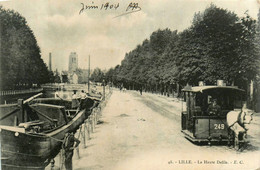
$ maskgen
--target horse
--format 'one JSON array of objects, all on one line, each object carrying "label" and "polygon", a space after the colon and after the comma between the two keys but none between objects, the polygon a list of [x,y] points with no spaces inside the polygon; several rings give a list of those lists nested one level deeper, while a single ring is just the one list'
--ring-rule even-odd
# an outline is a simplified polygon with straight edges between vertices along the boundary
[{"label": "horse", "polygon": [[[246,108],[242,108],[242,110],[234,110],[227,113],[227,124],[230,132],[233,132],[234,138],[234,146],[236,150],[237,150],[241,149],[242,145],[246,142],[247,131],[249,128],[248,124],[249,125],[253,119],[253,114],[255,113],[251,110]],[[231,134],[230,135],[231,137]]]}]

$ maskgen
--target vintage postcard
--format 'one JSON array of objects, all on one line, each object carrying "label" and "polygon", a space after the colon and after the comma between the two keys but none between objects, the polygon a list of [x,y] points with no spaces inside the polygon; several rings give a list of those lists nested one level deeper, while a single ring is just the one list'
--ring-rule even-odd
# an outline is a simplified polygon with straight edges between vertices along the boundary
[{"label": "vintage postcard", "polygon": [[173,170],[184,169],[231,170],[235,169],[256,170],[260,168],[260,0],[104,0],[0,0],[0,118],[1,170],[67,169],[82,170]]}]

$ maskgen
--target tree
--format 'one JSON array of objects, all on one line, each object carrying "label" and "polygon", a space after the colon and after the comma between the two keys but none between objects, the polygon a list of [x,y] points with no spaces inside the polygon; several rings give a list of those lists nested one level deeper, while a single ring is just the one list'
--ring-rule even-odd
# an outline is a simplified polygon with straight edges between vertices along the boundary
[{"label": "tree", "polygon": [[258,59],[255,55],[255,46],[251,43],[254,41],[255,27],[254,25],[255,21],[246,14],[246,17],[240,18],[232,12],[219,8],[214,5],[212,5],[202,13],[195,14],[192,26],[180,34],[179,51],[178,55],[179,61],[179,72],[180,70],[179,78],[184,82],[195,84],[200,80],[204,80],[208,84],[215,84],[217,79],[223,79],[230,85],[234,82],[241,87],[245,87],[245,79],[252,79],[256,74],[256,64]]},{"label": "tree", "polygon": [[1,89],[8,89],[15,88],[18,86],[22,86],[31,87],[32,84],[40,84],[50,82],[51,76],[48,70],[46,65],[41,58],[40,50],[33,32],[29,27],[24,17],[23,17],[18,13],[11,10],[6,10],[0,5],[0,18],[1,22],[0,27],[0,45],[0,69],[1,85]]},{"label": "tree", "polygon": [[113,82],[114,69],[112,68],[110,68],[105,74],[105,81],[108,82]]},{"label": "tree", "polygon": [[134,49],[126,54],[120,65],[116,66],[113,72],[114,83],[115,82],[134,87],[140,86],[145,86],[153,90],[167,91],[174,84],[184,86],[188,84],[197,86],[199,81],[203,81],[208,85],[214,85],[218,79],[222,79],[229,85],[236,85],[246,90],[249,81],[256,79],[259,72],[259,54],[260,44],[259,46],[260,33],[256,31],[256,22],[246,12],[244,17],[239,17],[233,12],[218,7],[213,4],[202,12],[195,13],[194,18],[190,27],[181,32],[173,31],[167,29],[154,31],[151,35],[150,39],[146,39]]},{"label": "tree", "polygon": [[54,77],[54,82],[57,83],[61,83],[61,80],[59,72],[56,70],[54,74],[55,74]]},{"label": "tree", "polygon": [[101,83],[102,82],[104,78],[104,74],[101,70],[100,68],[95,68],[93,72],[90,77],[90,80],[96,82],[100,82]]}]

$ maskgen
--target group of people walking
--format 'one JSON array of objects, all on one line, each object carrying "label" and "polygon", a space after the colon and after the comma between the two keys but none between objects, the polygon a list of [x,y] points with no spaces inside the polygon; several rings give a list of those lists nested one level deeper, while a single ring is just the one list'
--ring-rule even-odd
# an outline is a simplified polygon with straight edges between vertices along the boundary
[{"label": "group of people walking", "polygon": [[[126,91],[126,87],[125,89],[122,83],[119,87],[120,93],[121,91],[125,92]],[[142,85],[139,89],[140,95],[142,95],[142,90],[143,92]]]}]

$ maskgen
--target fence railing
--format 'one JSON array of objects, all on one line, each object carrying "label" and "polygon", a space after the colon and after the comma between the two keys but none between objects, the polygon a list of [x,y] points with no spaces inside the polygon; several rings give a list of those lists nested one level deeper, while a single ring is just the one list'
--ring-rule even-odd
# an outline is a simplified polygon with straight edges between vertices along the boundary
[{"label": "fence railing", "polygon": [[14,95],[21,94],[31,93],[35,93],[43,91],[43,88],[38,88],[40,89],[33,89],[19,90],[14,90],[0,91],[0,96]]}]

